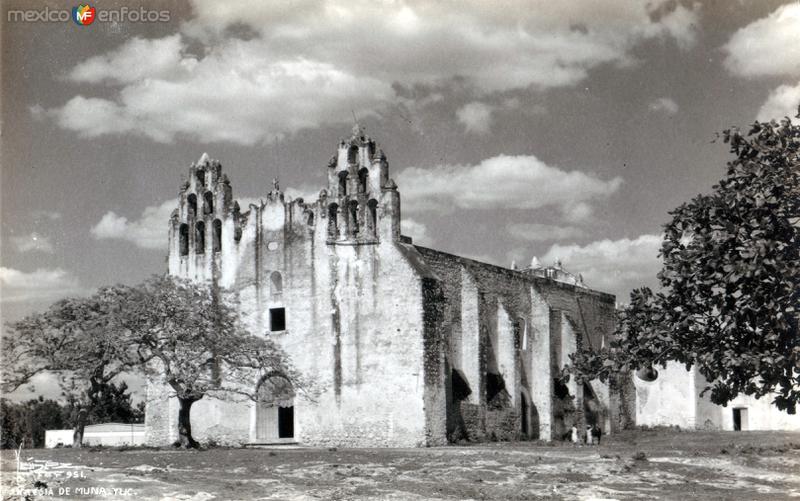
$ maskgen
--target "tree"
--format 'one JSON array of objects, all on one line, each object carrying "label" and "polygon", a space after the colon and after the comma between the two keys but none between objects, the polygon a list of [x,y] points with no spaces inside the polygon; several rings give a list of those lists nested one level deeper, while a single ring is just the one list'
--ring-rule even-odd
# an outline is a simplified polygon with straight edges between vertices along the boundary
[{"label": "tree", "polygon": [[588,377],[606,378],[617,371],[629,371],[672,360],[696,367],[709,382],[712,402],[724,405],[741,393],[758,397],[773,394],[775,405],[793,414],[800,399],[800,337],[798,333],[798,307],[800,303],[800,126],[786,118],[780,122],[756,122],[746,135],[734,129],[724,131],[723,136],[735,158],[728,163],[727,174],[708,195],[700,195],[671,212],[672,219],[665,227],[661,253],[663,267],[658,276],[663,290],[657,294],[645,288],[632,292],[630,305],[621,313],[617,334],[608,349],[598,353],[579,353],[574,357],[572,372]]},{"label": "tree", "polygon": [[242,325],[233,295],[211,284],[200,284],[168,276],[152,278],[137,288],[127,299],[124,313],[120,319],[120,324],[132,337],[147,377],[153,381],[163,382],[179,401],[178,421],[179,445],[185,448],[199,447],[191,433],[191,408],[194,403],[207,396],[228,400],[248,399],[254,401],[265,398],[258,390],[259,383],[266,378],[279,376],[295,391],[312,398],[310,382],[298,374],[289,364],[287,355],[270,340],[252,335]]},{"label": "tree", "polygon": [[[111,382],[102,386],[97,392],[97,397],[89,410],[86,420],[86,424],[94,424],[111,422],[130,423],[142,423],[144,420],[143,401],[134,406],[131,395],[128,391],[128,387],[126,381],[122,381],[118,384]],[[73,395],[68,395],[65,410],[70,417],[75,414],[74,408],[83,404],[75,400]]]},{"label": "tree", "polygon": [[63,429],[66,425],[63,408],[58,402],[41,397],[37,399],[32,399],[25,402],[15,403],[5,399],[0,399],[0,417],[2,421],[0,425],[0,448],[6,449],[11,448],[16,448],[21,445],[34,448],[43,447],[45,442],[45,430],[50,429]]},{"label": "tree", "polygon": [[5,345],[2,353],[4,365],[2,386],[5,391],[9,392],[29,383],[32,377],[40,373],[47,372],[56,376],[66,398],[72,402],[71,409],[75,412],[70,418],[74,428],[73,447],[81,447],[85,428],[91,411],[99,406],[104,390],[109,388],[111,381],[125,372],[134,369],[139,360],[127,333],[120,329],[117,321],[124,306],[124,299],[131,294],[131,289],[123,286],[102,288],[88,298],[69,298],[57,302],[46,311],[32,315],[11,325],[9,335],[4,338]]}]

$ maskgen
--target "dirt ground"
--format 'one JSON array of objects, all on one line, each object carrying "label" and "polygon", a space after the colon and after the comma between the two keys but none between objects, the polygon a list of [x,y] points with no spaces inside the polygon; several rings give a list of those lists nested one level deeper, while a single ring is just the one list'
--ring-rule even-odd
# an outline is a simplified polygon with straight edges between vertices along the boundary
[{"label": "dirt ground", "polygon": [[[26,475],[28,489],[38,480],[38,490],[26,491],[37,499],[166,499],[203,501],[213,499],[324,500],[519,499],[682,499],[721,500],[725,499],[772,500],[800,498],[800,433],[760,432],[687,432],[663,430],[630,432],[605,439],[603,445],[578,447],[567,444],[501,443],[422,449],[313,449],[307,448],[233,449],[219,448],[197,451],[137,449],[22,450],[22,468],[35,467],[37,472]],[[14,499],[17,462],[13,451],[2,451],[4,499]]]}]

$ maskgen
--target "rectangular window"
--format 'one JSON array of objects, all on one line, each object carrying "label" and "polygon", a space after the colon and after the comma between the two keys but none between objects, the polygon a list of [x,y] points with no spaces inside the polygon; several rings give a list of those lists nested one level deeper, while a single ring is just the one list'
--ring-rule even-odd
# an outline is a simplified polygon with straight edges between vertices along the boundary
[{"label": "rectangular window", "polygon": [[279,331],[284,331],[286,327],[285,316],[285,308],[270,308],[270,331],[274,332]]}]

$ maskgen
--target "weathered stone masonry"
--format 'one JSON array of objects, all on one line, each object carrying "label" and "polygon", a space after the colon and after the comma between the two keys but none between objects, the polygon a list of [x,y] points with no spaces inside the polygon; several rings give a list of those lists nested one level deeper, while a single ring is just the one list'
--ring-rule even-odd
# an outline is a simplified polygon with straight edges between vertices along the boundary
[{"label": "weathered stone masonry", "polygon": [[[233,200],[231,184],[218,162],[203,155],[181,188],[180,204],[169,221],[169,273],[194,280],[212,280],[238,293],[242,315],[254,334],[272,337],[287,351],[297,369],[316,378],[325,390],[314,404],[299,398],[258,405],[234,404],[205,398],[194,405],[192,427],[197,439],[229,443],[263,443],[289,440],[311,445],[340,446],[431,446],[458,440],[557,438],[575,422],[596,421],[612,432],[616,427],[615,396],[602,384],[561,387],[555,382],[570,353],[585,343],[599,347],[614,327],[614,297],[560,279],[559,270],[511,270],[416,246],[400,233],[400,192],[390,177],[385,154],[358,128],[348,140],[342,140],[327,166],[328,185],[314,202],[287,199],[276,182],[264,201],[244,209]],[[175,440],[177,403],[160,385],[148,385],[147,442],[161,445]]]}]

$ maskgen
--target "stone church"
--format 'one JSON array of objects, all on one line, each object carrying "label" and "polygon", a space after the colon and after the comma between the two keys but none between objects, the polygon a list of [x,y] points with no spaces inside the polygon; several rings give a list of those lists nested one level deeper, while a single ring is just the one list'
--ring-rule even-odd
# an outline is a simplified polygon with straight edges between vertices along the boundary
[{"label": "stone church", "polygon": [[[193,406],[192,425],[194,438],[222,443],[296,443],[319,446],[411,447],[440,445],[460,440],[558,439],[574,424],[598,423],[608,434],[626,423],[626,393],[596,382],[577,385],[573,379],[564,385],[558,377],[570,354],[581,346],[601,347],[614,328],[615,296],[590,289],[560,266],[508,269],[417,245],[401,233],[401,189],[390,177],[386,154],[357,126],[351,137],[342,141],[325,168],[328,182],[316,201],[287,198],[276,183],[262,202],[242,207],[234,200],[231,183],[219,163],[205,155],[192,168],[180,191],[180,201],[169,222],[169,273],[184,278],[215,281],[237,293],[245,322],[254,334],[271,337],[285,349],[297,370],[315,377],[325,391],[313,402],[286,396],[268,403],[233,403],[204,398]],[[177,399],[159,398],[161,388],[149,386],[146,425],[148,443],[162,445],[177,439]],[[269,382],[258,382],[260,391],[274,391]]]}]

